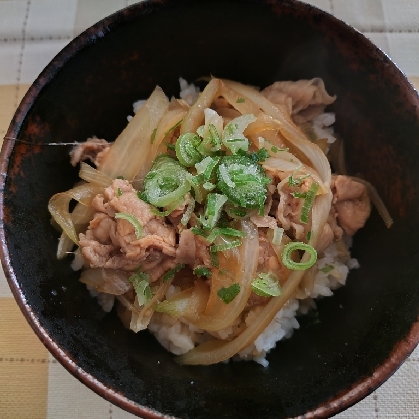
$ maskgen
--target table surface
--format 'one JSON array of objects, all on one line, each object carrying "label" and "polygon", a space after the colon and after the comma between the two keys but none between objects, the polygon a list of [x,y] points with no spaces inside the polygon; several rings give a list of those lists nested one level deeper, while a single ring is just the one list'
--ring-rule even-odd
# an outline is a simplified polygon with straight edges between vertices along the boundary
[{"label": "table surface", "polygon": [[[0,419],[126,419],[135,417],[98,396],[68,373],[45,349],[26,322],[16,304],[0,268]],[[0,0],[0,143],[5,134],[14,112],[29,86],[48,62],[72,39],[92,24],[113,12],[136,2],[131,0]],[[308,2],[342,19],[362,32],[390,56],[419,89],[419,0],[313,0]],[[417,349],[391,378],[375,392],[353,407],[337,415],[338,419],[384,419],[419,418],[419,350]]]}]

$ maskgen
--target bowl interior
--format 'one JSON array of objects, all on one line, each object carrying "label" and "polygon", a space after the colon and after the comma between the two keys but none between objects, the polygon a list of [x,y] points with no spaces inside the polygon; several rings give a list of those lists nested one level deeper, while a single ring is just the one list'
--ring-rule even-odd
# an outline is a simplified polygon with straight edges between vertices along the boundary
[{"label": "bowl interior", "polygon": [[[79,376],[85,371],[117,394],[105,390],[85,376],[83,380],[106,397],[132,411],[152,418],[155,414],[140,407],[144,405],[164,414],[187,418],[235,417],[281,418],[297,416],[325,404],[369,376],[388,359],[394,349],[409,333],[418,316],[419,306],[418,209],[419,159],[419,100],[413,89],[388,58],[352,29],[320,11],[293,1],[172,1],[143,2],[107,19],[82,35],[61,53],[43,73],[24,100],[7,135],[18,140],[13,147],[9,144],[3,148],[3,169],[7,170],[3,195],[3,252],[11,286],[32,326],[39,320],[38,334],[73,373]],[[388,231],[374,210],[365,228],[355,236],[353,253],[362,267],[350,273],[347,286],[335,292],[335,297],[318,300],[318,313],[301,318],[301,327],[290,340],[280,342],[268,357],[270,364],[267,369],[253,362],[235,362],[207,367],[182,367],[146,332],[136,334],[124,328],[114,313],[104,314],[69,267],[69,260],[57,261],[55,257],[58,234],[50,224],[47,203],[53,194],[70,188],[76,180],[78,170],[70,166],[68,154],[72,146],[48,146],[47,143],[83,141],[93,135],[112,141],[124,127],[134,101],[148,96],[158,83],[169,96],[178,93],[179,75],[191,81],[210,74],[264,87],[277,80],[323,77],[328,91],[338,97],[332,109],[337,115],[336,131],[345,141],[348,166],[351,174],[360,174],[375,185],[394,218],[394,226]],[[332,413],[358,400],[365,392],[328,411]],[[59,355],[50,337],[66,355]],[[376,386],[388,376],[381,376],[375,382]]]}]

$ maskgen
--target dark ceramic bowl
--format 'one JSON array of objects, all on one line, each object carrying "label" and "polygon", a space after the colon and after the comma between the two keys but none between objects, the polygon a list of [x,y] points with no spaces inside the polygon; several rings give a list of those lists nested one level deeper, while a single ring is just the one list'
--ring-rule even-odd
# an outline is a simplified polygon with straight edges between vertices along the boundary
[{"label": "dark ceramic bowl", "polygon": [[[31,326],[52,354],[75,376],[103,397],[127,410],[147,418],[177,417],[188,418],[284,418],[288,417],[325,418],[361,400],[388,378],[412,351],[419,340],[419,240],[419,169],[419,100],[416,92],[390,59],[355,30],[327,14],[305,4],[287,0],[220,1],[208,0],[153,0],[134,5],[98,23],[68,45],[39,76],[23,100],[11,124],[1,154],[2,221],[1,230],[2,260],[12,292]],[[348,285],[318,303],[319,322],[312,322],[309,317],[300,319],[302,326],[290,340],[279,343],[269,356],[269,368],[250,362],[235,362],[207,367],[181,367],[147,332],[136,334],[124,329],[114,312],[106,316],[77,279],[78,274],[71,271],[68,260],[56,261],[57,234],[50,225],[47,204],[52,194],[69,189],[77,179],[77,170],[69,165],[70,146],[50,146],[46,143],[71,143],[95,135],[112,141],[125,125],[133,100],[147,97],[158,83],[168,95],[178,94],[178,76],[191,80],[210,74],[264,87],[277,80],[323,77],[329,91],[338,95],[332,110],[337,114],[336,131],[345,139],[348,166],[353,174],[360,172],[377,187],[395,220],[393,228],[387,230],[375,210],[365,228],[356,235],[352,255],[360,260],[361,268],[350,273]]]}]

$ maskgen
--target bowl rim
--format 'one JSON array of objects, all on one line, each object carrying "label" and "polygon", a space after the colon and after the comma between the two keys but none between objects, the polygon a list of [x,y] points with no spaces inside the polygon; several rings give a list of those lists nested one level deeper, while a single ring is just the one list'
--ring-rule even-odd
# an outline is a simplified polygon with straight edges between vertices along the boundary
[{"label": "bowl rim", "polygon": [[[0,155],[0,219],[4,220],[4,193],[8,170],[9,159],[12,153],[23,123],[40,93],[54,78],[66,62],[82,50],[106,35],[130,18],[131,13],[139,17],[143,14],[163,6],[167,3],[174,3],[178,0],[144,0],[140,2],[124,8],[106,17],[90,27],[76,37],[57,54],[43,70],[30,87],[18,107],[6,133]],[[108,401],[131,413],[149,419],[177,419],[173,416],[164,414],[151,408],[136,403],[104,384],[79,366],[71,356],[60,347],[41,324],[38,317],[29,304],[13,269],[5,235],[4,222],[0,223],[0,257],[5,275],[14,298],[27,321],[43,344],[65,369],[89,388]],[[419,317],[413,324],[406,337],[400,340],[384,362],[378,366],[371,376],[365,377],[335,396],[295,419],[317,419],[330,417],[352,406],[370,394],[394,374],[419,343]],[[245,0],[251,3],[267,4],[282,8],[305,9],[307,13],[314,12],[321,15],[348,32],[359,42],[366,44],[373,54],[385,57],[393,68],[406,83],[405,88],[418,96],[418,92],[403,72],[391,59],[388,55],[355,28],[325,11],[299,0]],[[239,0],[222,0],[226,2],[239,3]]]}]

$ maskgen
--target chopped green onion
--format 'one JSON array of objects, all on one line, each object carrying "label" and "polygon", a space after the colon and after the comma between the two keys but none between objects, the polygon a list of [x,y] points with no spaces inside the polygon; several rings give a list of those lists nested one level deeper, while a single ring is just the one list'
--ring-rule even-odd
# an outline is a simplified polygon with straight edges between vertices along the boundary
[{"label": "chopped green onion", "polygon": [[319,270],[322,272],[326,274],[327,274],[333,270],[334,268],[334,266],[330,264],[327,265],[321,269]]},{"label": "chopped green onion", "polygon": [[117,176],[116,179],[126,180],[126,178],[125,177],[121,175],[122,176]]},{"label": "chopped green onion", "polygon": [[164,274],[162,278],[163,282],[165,282],[174,278],[175,274],[185,267],[185,264],[179,264]]},{"label": "chopped green onion", "polygon": [[212,253],[216,253],[216,252],[228,250],[237,247],[239,247],[242,243],[240,239],[237,239],[223,244],[215,245],[210,246],[210,252]]},{"label": "chopped green onion", "polygon": [[281,245],[282,240],[284,232],[284,230],[285,229],[276,227],[274,230],[273,238],[271,243],[277,246]]},{"label": "chopped green onion", "polygon": [[[289,242],[284,248],[282,255],[282,261],[283,265],[289,269],[294,270],[305,270],[313,266],[317,259],[317,253],[315,249],[311,246],[302,242]],[[291,259],[291,253],[296,250],[300,250],[305,251],[310,254],[310,258],[307,262],[301,263],[303,262],[296,262]]]},{"label": "chopped green onion", "polygon": [[165,136],[172,132],[178,127],[180,126],[183,121],[183,119],[179,121],[167,131],[164,133],[164,137]]},{"label": "chopped green onion", "polygon": [[310,231],[307,232],[306,239],[308,242],[310,240],[312,233],[311,229]]},{"label": "chopped green onion", "polygon": [[157,130],[157,128],[155,128],[152,133],[151,138],[151,144],[155,143],[154,142]]},{"label": "chopped green onion", "polygon": [[210,252],[210,256],[211,264],[212,266],[218,268],[219,266],[219,262],[218,253],[214,252]]},{"label": "chopped green onion", "polygon": [[169,205],[170,206],[164,207],[167,208],[163,211],[160,211],[155,208],[151,209],[151,212],[156,215],[161,217],[165,217],[169,215],[183,203],[184,198],[183,197],[178,200]]},{"label": "chopped green onion", "polygon": [[197,135],[198,134],[202,139],[204,134],[204,129],[205,127],[206,126],[202,125],[198,127],[196,131]]},{"label": "chopped green onion", "polygon": [[225,203],[229,199],[224,195],[213,193],[209,193],[207,196],[206,205],[204,214],[200,216],[200,221],[204,229],[210,229],[214,228],[218,221],[220,217],[222,208]]},{"label": "chopped green onion", "polygon": [[176,152],[176,156],[181,164],[186,167],[192,167],[203,158],[197,150],[197,146],[202,142],[199,136],[193,133],[186,133],[181,135],[180,135],[176,142],[175,150]]},{"label": "chopped green onion", "polygon": [[234,182],[231,179],[228,172],[226,167],[224,164],[220,164],[219,169],[220,176],[223,181],[230,187],[234,188],[236,186]]},{"label": "chopped green onion", "polygon": [[217,237],[221,235],[237,237],[246,237],[246,232],[242,231],[232,228],[227,227],[225,228],[215,227],[210,233],[207,238],[206,238],[209,243],[212,243],[216,238]]},{"label": "chopped green onion", "polygon": [[166,142],[163,144],[165,144],[168,150],[175,151],[175,145],[174,145],[170,143]]},{"label": "chopped green onion", "polygon": [[199,145],[198,150],[202,155],[211,155],[220,150],[222,145],[218,132],[214,124],[209,124],[207,134],[203,138],[203,142]]},{"label": "chopped green onion", "polygon": [[[260,208],[263,204],[266,198],[266,186],[271,180],[265,176],[265,173],[261,166],[245,156],[237,156],[226,156],[221,159],[220,165],[217,169],[217,176],[218,180],[217,187],[221,191],[235,204],[244,208]],[[225,168],[231,181],[235,184],[234,188],[228,185],[224,179],[226,175],[219,170],[222,164]]]},{"label": "chopped green onion", "polygon": [[299,178],[295,178],[294,175],[290,175],[288,179],[288,185],[291,186],[300,186],[305,179],[311,176],[309,175],[311,174],[307,174],[307,175],[302,176]]},{"label": "chopped green onion", "polygon": [[128,280],[132,283],[137,296],[139,306],[143,305],[152,298],[152,293],[149,285],[150,277],[148,274],[142,272],[138,272],[129,277]]},{"label": "chopped green onion", "polygon": [[208,277],[212,275],[212,272],[207,267],[203,266],[198,266],[198,267],[194,269],[193,273],[199,277],[204,276]]},{"label": "chopped green onion", "polygon": [[121,213],[116,213],[115,216],[116,219],[123,219],[127,221],[132,224],[135,230],[136,238],[139,239],[142,237],[143,232],[143,228],[141,224],[137,218],[131,214],[127,213]]},{"label": "chopped green onion", "polygon": [[192,201],[189,204],[186,210],[181,219],[181,224],[185,226],[187,225],[193,213],[195,206],[195,201],[192,197]]},{"label": "chopped green onion", "polygon": [[257,163],[258,162],[262,162],[266,160],[269,156],[269,153],[267,149],[263,147],[256,152],[246,153],[245,152],[241,153],[240,151],[236,154],[245,155],[251,159],[253,161]]},{"label": "chopped green onion", "polygon": [[121,188],[118,188],[117,191],[118,196],[122,196],[123,193],[122,192]]},{"label": "chopped green onion", "polygon": [[238,98],[236,102],[237,103],[245,103],[245,99],[243,98]]},{"label": "chopped green onion", "polygon": [[202,229],[196,228],[198,227],[194,227],[192,228],[191,229],[192,233],[196,235],[199,235],[205,238],[206,240],[207,236],[204,230]]},{"label": "chopped green onion", "polygon": [[251,114],[246,114],[238,117],[229,122],[225,127],[223,131],[222,138],[223,143],[234,155],[240,150],[247,151],[249,147],[249,142],[243,133],[249,124],[256,121],[256,117]]},{"label": "chopped green onion", "polygon": [[191,189],[191,185],[187,178],[189,173],[174,159],[166,155],[160,155],[155,161],[150,171],[146,176],[144,180],[144,195],[148,202],[157,207],[166,207],[181,199]]},{"label": "chopped green onion", "polygon": [[295,198],[306,198],[307,196],[307,192],[299,192],[295,191],[297,192],[292,192],[291,195]]},{"label": "chopped green onion", "polygon": [[254,279],[251,284],[252,290],[257,295],[265,297],[278,296],[281,294],[281,289],[278,278],[272,271],[268,273],[259,273],[257,278]]},{"label": "chopped green onion", "polygon": [[205,190],[210,191],[216,188],[216,185],[210,182],[206,182],[202,185]]},{"label": "chopped green onion", "polygon": [[144,192],[137,191],[137,194],[138,198],[150,205],[151,205],[146,196],[144,193]]},{"label": "chopped green onion", "polygon": [[238,283],[234,283],[234,284],[227,288],[224,287],[219,289],[217,292],[218,297],[226,304],[228,304],[236,298],[240,291],[240,286]]},{"label": "chopped green onion", "polygon": [[300,221],[303,223],[308,223],[309,215],[309,213],[311,209],[313,204],[319,188],[319,184],[318,183],[313,181],[308,192],[307,191],[306,196],[301,210]]},{"label": "chopped green onion", "polygon": [[246,216],[247,214],[246,210],[238,208],[231,207],[227,207],[226,210],[227,214],[232,218],[240,218]]}]

